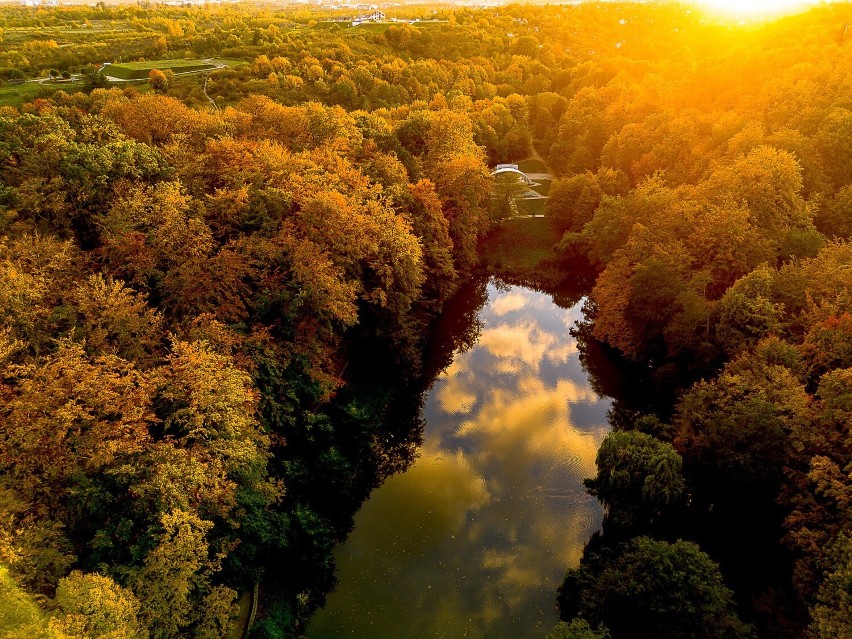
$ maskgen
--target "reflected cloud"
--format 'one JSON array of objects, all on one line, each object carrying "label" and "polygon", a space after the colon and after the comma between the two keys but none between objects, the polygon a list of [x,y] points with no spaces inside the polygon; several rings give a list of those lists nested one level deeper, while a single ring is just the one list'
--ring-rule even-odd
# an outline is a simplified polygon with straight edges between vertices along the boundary
[{"label": "reflected cloud", "polygon": [[546,358],[553,363],[566,363],[571,356],[579,355],[579,353],[576,341],[572,337],[560,346],[550,348],[545,354]]},{"label": "reflected cloud", "polygon": [[489,304],[489,310],[498,316],[502,316],[508,313],[522,309],[528,303],[528,297],[519,292],[511,292],[499,296]]},{"label": "reflected cloud", "polygon": [[538,485],[548,474],[562,474],[580,481],[585,477],[595,475],[595,455],[606,430],[602,427],[591,432],[578,430],[571,422],[569,404],[583,401],[592,401],[597,398],[590,389],[580,387],[570,380],[559,380],[555,388],[547,388],[538,377],[527,376],[518,381],[516,389],[494,389],[474,418],[464,421],[457,430],[457,437],[475,439],[477,465],[488,469],[492,482],[499,483],[510,479],[509,486]]},{"label": "reflected cloud", "polygon": [[[405,473],[392,477],[376,490],[357,515],[354,532],[337,553],[340,585],[311,623],[307,637],[479,637],[493,639],[544,635],[556,620],[554,605],[555,591],[567,568],[577,566],[585,543],[600,523],[602,514],[598,502],[586,493],[581,480],[595,474],[595,456],[607,429],[604,416],[610,401],[595,394],[578,360],[576,343],[567,330],[581,315],[579,306],[568,310],[557,307],[547,295],[520,288],[499,291],[491,285],[488,305],[479,312],[484,327],[476,346],[457,356],[431,388],[424,407],[426,426],[420,459]],[[579,425],[571,414],[585,416]]]},{"label": "reflected cloud", "polygon": [[541,331],[531,321],[521,321],[512,325],[506,323],[496,327],[483,330],[476,348],[483,347],[497,359],[516,359],[524,362],[529,366],[537,369],[545,353],[555,342],[555,338],[552,334]]},{"label": "reflected cloud", "polygon": [[359,531],[385,547],[392,547],[399,551],[409,547],[443,543],[461,531],[470,512],[486,504],[489,497],[486,483],[463,453],[424,447],[418,460],[409,471],[389,478],[367,503],[355,519]]},{"label": "reflected cloud", "polygon": [[470,358],[464,353],[463,355],[457,356],[450,365],[446,368],[442,374],[442,378],[452,378],[462,372],[467,370],[466,360]]},{"label": "reflected cloud", "polygon": [[464,381],[456,378],[441,386],[436,392],[437,398],[441,405],[443,411],[449,414],[466,414],[470,412],[477,400],[476,394],[464,388]]}]

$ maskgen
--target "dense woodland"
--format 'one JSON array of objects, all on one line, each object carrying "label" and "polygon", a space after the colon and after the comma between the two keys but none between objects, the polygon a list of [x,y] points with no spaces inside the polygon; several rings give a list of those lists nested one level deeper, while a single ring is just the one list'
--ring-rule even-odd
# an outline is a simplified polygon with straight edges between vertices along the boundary
[{"label": "dense woodland", "polygon": [[[0,109],[0,622],[7,637],[209,639],[228,635],[240,596],[260,584],[254,638],[297,636],[334,582],[332,550],[345,536],[360,503],[385,476],[408,465],[417,449],[419,396],[432,374],[420,366],[430,327],[459,283],[481,268],[479,243],[494,226],[488,166],[540,153],[556,176],[546,209],[561,239],[536,274],[549,283],[583,270],[595,278],[578,342],[617,351],[650,392],[645,403],[617,401],[589,488],[608,509],[603,528],[558,593],[562,619],[551,637],[803,637],[838,639],[850,636],[852,561],[852,78],[852,7],[841,3],[765,23],[724,23],[692,7],[608,3],[558,7],[515,6],[496,10],[398,9],[397,14],[436,22],[347,28],[320,15],[247,6],[176,8],[125,6],[0,10],[0,81],[11,91],[18,79],[82,73],[81,86],[43,85],[43,98]],[[201,75],[152,74],[150,83],[110,85],[93,65],[107,61],[215,57],[245,61]]]}]

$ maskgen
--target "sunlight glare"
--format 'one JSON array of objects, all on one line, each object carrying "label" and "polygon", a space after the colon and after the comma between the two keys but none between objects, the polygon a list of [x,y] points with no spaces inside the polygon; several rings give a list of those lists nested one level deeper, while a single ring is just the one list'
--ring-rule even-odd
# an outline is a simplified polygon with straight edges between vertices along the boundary
[{"label": "sunlight glare", "polygon": [[730,15],[745,16],[767,16],[780,14],[803,8],[808,5],[814,4],[814,0],[699,0],[699,4],[710,10]]}]

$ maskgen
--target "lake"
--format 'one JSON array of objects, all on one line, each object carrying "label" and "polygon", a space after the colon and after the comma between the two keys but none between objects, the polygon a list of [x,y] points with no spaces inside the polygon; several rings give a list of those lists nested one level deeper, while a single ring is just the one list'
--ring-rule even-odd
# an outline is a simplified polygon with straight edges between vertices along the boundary
[{"label": "lake", "polygon": [[336,552],[338,586],[308,625],[308,638],[521,638],[542,636],[557,622],[556,590],[568,569],[578,565],[585,542],[601,526],[601,505],[583,489],[582,478],[595,476],[595,453],[609,429],[606,414],[612,400],[594,390],[570,329],[583,318],[581,301],[568,308],[557,305],[548,294],[517,286],[507,286],[492,280],[486,283],[487,300],[475,312],[476,334],[468,343],[452,334],[461,313],[449,304],[444,338],[452,356],[427,392],[423,409],[424,433],[418,459],[405,472],[392,476],[373,492],[357,514],[353,531]]}]

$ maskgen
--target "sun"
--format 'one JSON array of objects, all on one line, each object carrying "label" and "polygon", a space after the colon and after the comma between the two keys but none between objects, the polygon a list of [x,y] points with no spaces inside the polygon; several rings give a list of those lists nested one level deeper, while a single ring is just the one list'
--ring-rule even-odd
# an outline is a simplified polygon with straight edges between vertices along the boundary
[{"label": "sun", "polygon": [[754,17],[776,15],[789,12],[815,3],[815,0],[698,0],[699,4],[712,11],[737,16],[750,16]]}]

